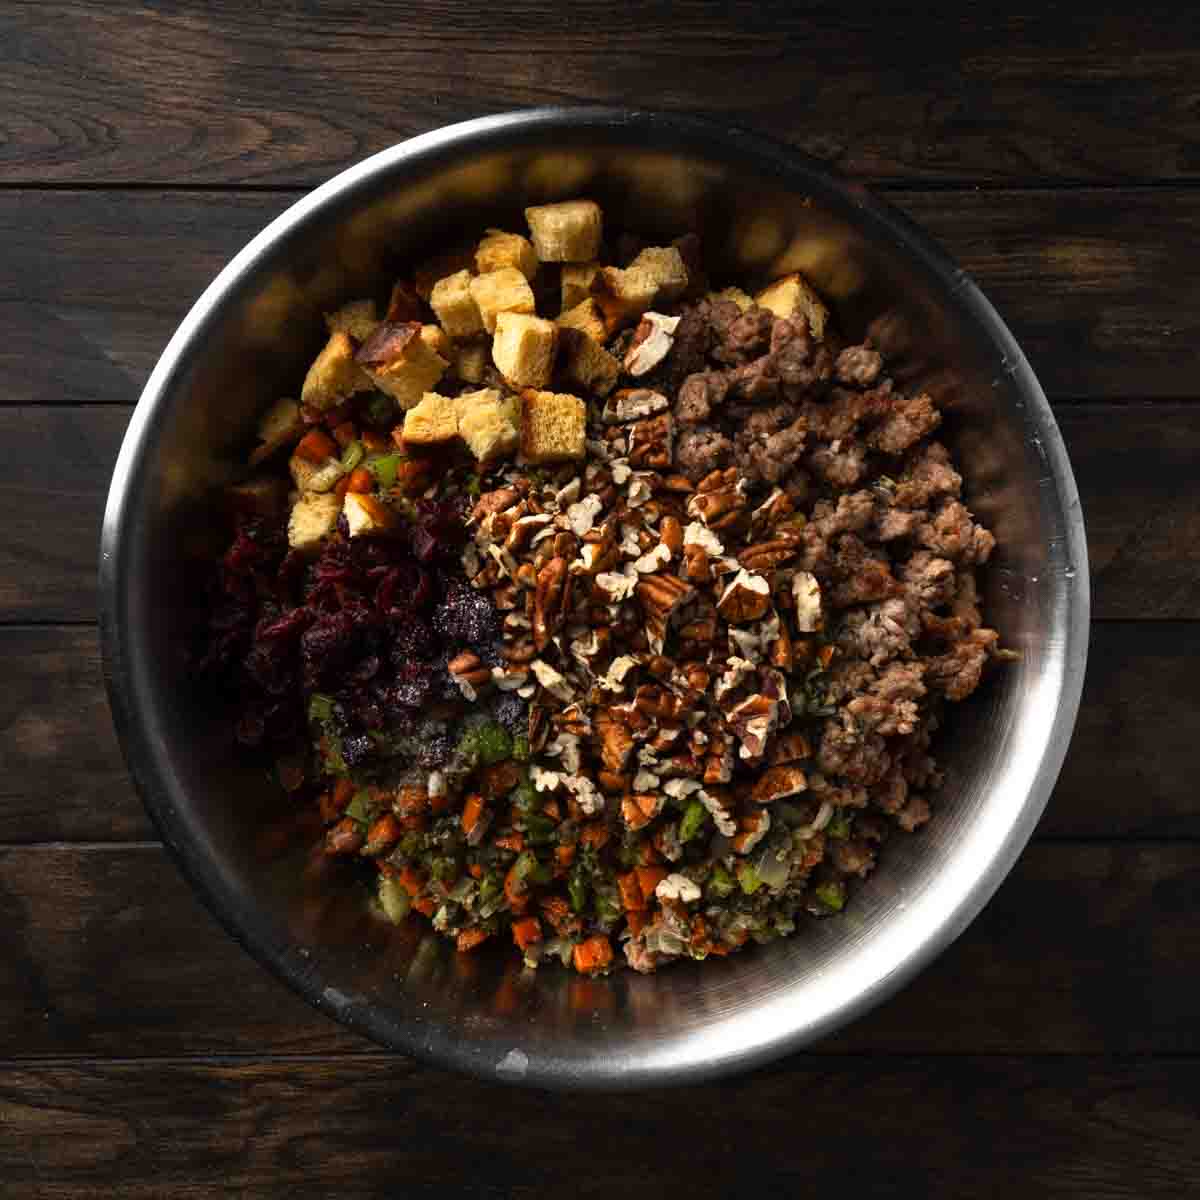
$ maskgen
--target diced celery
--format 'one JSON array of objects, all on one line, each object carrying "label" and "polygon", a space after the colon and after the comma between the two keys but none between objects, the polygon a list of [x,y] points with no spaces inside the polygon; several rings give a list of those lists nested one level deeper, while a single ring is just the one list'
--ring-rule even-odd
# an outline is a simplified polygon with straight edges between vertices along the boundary
[{"label": "diced celery", "polygon": [[365,449],[361,441],[355,440],[345,447],[341,456],[341,465],[346,472],[351,471],[361,463],[365,454]]},{"label": "diced celery", "polygon": [[681,843],[685,843],[692,839],[700,830],[704,824],[708,814],[704,804],[699,800],[692,800],[685,810],[679,825],[679,838]]},{"label": "diced celery", "polygon": [[314,692],[309,699],[308,712],[309,720],[315,722],[323,722],[331,719],[333,702],[332,698],[326,695]]},{"label": "diced celery", "polygon": [[396,878],[382,878],[379,884],[378,893],[381,906],[385,914],[393,923],[398,924],[406,917],[411,907],[411,899],[408,893]]}]

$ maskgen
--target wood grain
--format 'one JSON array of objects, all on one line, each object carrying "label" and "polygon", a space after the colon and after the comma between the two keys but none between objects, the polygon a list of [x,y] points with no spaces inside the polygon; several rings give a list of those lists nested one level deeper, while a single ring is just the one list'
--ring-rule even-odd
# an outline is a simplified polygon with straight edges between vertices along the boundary
[{"label": "wood grain", "polygon": [[[1191,397],[1197,394],[1196,346],[1200,339],[1200,285],[1181,246],[1200,244],[1200,191],[1132,188],[1115,191],[897,192],[888,196],[942,242],[986,292],[1012,327],[1049,395],[1066,398]],[[0,370],[7,380],[0,404],[128,403],[134,401],[176,325],[215,274],[246,242],[294,199],[296,194],[0,191],[0,319],[7,331],[0,348]]]},{"label": "wood grain", "polygon": [[1196,16],[1185,6],[1105,6],[1089,10],[1027,3],[926,6],[919,20],[908,5],[876,4],[863,20],[840,4],[719,4],[709,0],[631,4],[578,0],[569,9],[513,0],[497,22],[468,0],[402,3],[293,2],[285,12],[224,0],[198,7],[157,0],[136,10],[62,1],[5,5],[0,23],[0,180],[15,183],[70,182],[270,183],[309,186],[396,140],[460,119],[521,106],[594,102],[710,113],[784,138],[857,177],[888,181],[1106,181],[1195,179],[1200,168],[1200,116],[1193,81],[1199,61]]},{"label": "wood grain", "polygon": [[0,1082],[7,1137],[0,1145],[0,1167],[9,1197],[215,1195],[266,1196],[297,1188],[305,1195],[501,1198],[661,1196],[665,1187],[692,1196],[838,1194],[852,1170],[857,1193],[896,1196],[896,1179],[926,1196],[968,1196],[992,1200],[1024,1195],[1140,1200],[1190,1195],[1200,1166],[1200,1116],[1184,1099],[1194,1089],[1196,1060],[1094,1060],[802,1058],[738,1080],[629,1097],[575,1095],[565,1104],[538,1092],[505,1090],[372,1055],[364,1058],[280,1062],[47,1064],[6,1070]]},{"label": "wood grain", "polygon": [[[1163,623],[1100,623],[1094,628],[1088,676],[1078,724],[1063,771],[1037,835],[1043,838],[1135,838],[1200,837],[1200,806],[1191,755],[1200,741],[1200,692],[1193,683],[1200,674],[1200,624]],[[127,776],[114,736],[102,685],[97,637],[91,628],[0,627],[0,659],[10,666],[5,688],[0,693],[0,759],[8,768],[0,777],[0,843],[15,844],[75,840],[99,842],[155,838],[155,834]]]},{"label": "wood grain", "polygon": [[[1200,405],[1088,405],[1060,407],[1058,414],[1077,475],[1088,530],[1093,580],[1093,615],[1102,618],[1194,619],[1200,616],[1200,489],[1196,485],[1195,463],[1200,460]],[[100,523],[111,470],[130,410],[119,407],[0,407],[0,440],[7,454],[0,490],[9,518],[0,546],[0,621],[66,622],[94,620],[96,558]]]},{"label": "wood grain", "polygon": [[[1031,847],[985,912],[956,945],[903,993],[820,1047],[819,1053],[1200,1053],[1191,982],[1200,936],[1194,916],[1200,897],[1200,847],[1193,845],[1110,846],[1047,844]],[[159,847],[49,847],[0,850],[0,1038],[8,1057],[345,1051],[366,1044],[308,1008],[244,954],[203,910]]]}]

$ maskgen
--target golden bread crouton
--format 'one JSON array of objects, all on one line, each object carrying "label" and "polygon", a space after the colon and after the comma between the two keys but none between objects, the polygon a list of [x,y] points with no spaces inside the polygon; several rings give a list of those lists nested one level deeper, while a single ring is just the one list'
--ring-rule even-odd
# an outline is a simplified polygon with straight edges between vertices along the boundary
[{"label": "golden bread crouton", "polygon": [[451,338],[466,338],[483,331],[483,325],[478,306],[471,295],[470,284],[472,277],[469,271],[465,269],[435,282],[430,295],[430,303],[445,333]]},{"label": "golden bread crouton", "polygon": [[[429,302],[433,287],[438,280],[464,269],[472,270],[474,263],[474,247],[459,246],[439,254],[421,264],[415,269],[413,277],[413,290],[420,300]],[[414,315],[411,319],[420,319]]]},{"label": "golden bread crouton", "polygon": [[440,326],[432,324],[423,324],[420,331],[420,337],[427,347],[439,355],[449,363],[453,355],[453,344],[451,340]]},{"label": "golden bread crouton", "polygon": [[583,459],[585,454],[586,406],[583,400],[571,394],[527,389],[521,393],[522,404],[521,425],[521,451],[531,465]]},{"label": "golden bread crouton", "polygon": [[679,298],[687,288],[689,280],[687,269],[679,249],[674,246],[662,247],[646,247],[634,259],[627,270],[633,271],[644,270],[654,279],[657,286],[656,300],[669,302]]},{"label": "golden bread crouton", "polygon": [[592,261],[586,263],[574,264],[566,263],[561,268],[561,312],[565,313],[589,298],[591,283],[600,269],[599,262]]},{"label": "golden bread crouton", "polygon": [[258,435],[260,442],[250,456],[250,465],[256,465],[282,447],[299,438],[304,430],[298,402],[286,398],[278,401],[268,409],[259,422]]},{"label": "golden bread crouton", "polygon": [[644,267],[623,269],[606,266],[598,272],[591,285],[591,292],[603,316],[607,334],[612,334],[624,325],[636,320],[655,303],[658,293],[658,282],[656,277]]},{"label": "golden bread crouton", "polygon": [[293,454],[289,460],[289,470],[296,488],[302,492],[326,492],[332,489],[344,473],[339,459],[331,457],[319,462],[314,462],[298,454]]},{"label": "golden bread crouton", "polygon": [[369,390],[373,384],[355,361],[355,344],[345,331],[336,331],[330,337],[327,343],[308,370],[301,391],[301,402],[314,409],[323,410],[333,407],[356,392]]},{"label": "golden bread crouton", "polygon": [[439,342],[443,334],[434,326],[422,326],[416,322],[386,323],[380,325],[358,352],[356,359],[366,370],[374,386],[394,397],[404,409],[413,407],[425,392],[431,390],[447,368],[449,362],[429,343]]},{"label": "golden bread crouton", "polygon": [[491,359],[491,347],[488,341],[471,341],[455,347],[453,360],[455,372],[460,380],[470,383],[483,383],[486,371]]},{"label": "golden bread crouton", "polygon": [[517,268],[530,281],[538,269],[538,259],[533,246],[528,239],[518,234],[504,232],[496,229],[489,229],[475,250],[475,267],[480,276],[505,267]]},{"label": "golden bread crouton", "polygon": [[775,281],[757,295],[756,301],[759,306],[769,310],[779,317],[790,317],[800,314],[806,319],[810,333],[816,340],[822,340],[829,314],[828,310],[816,292],[800,273],[796,272]]},{"label": "golden bread crouton", "polygon": [[723,300],[735,303],[743,312],[755,304],[754,299],[747,293],[739,288],[731,286],[718,291],[708,293],[706,298],[711,301]]},{"label": "golden bread crouton", "polygon": [[603,312],[594,297],[589,296],[571,309],[561,314],[557,320],[559,327],[578,329],[598,343],[603,344],[608,334]]},{"label": "golden bread crouton", "polygon": [[297,500],[289,515],[288,530],[289,547],[302,551],[314,551],[323,539],[334,531],[342,508],[341,503],[336,495],[329,493],[321,494],[306,492]]},{"label": "golden bread crouton", "polygon": [[471,295],[480,311],[483,327],[489,334],[495,331],[497,315],[505,311],[532,315],[535,311],[534,295],[525,276],[516,267],[504,267],[472,279],[470,285]]},{"label": "golden bread crouton", "polygon": [[395,512],[374,496],[369,494],[347,492],[342,503],[342,511],[347,519],[348,533],[351,538],[386,532],[395,524]]},{"label": "golden bread crouton", "polygon": [[367,339],[379,323],[375,301],[369,298],[349,302],[343,305],[334,312],[325,315],[325,323],[330,333],[343,332],[348,334],[360,343]]},{"label": "golden bread crouton", "polygon": [[600,207],[593,201],[581,199],[525,208],[525,213],[538,259],[543,262],[586,262],[596,258],[599,252],[602,234],[602,217]]},{"label": "golden bread crouton", "polygon": [[416,405],[406,411],[403,424],[403,437],[406,444],[419,445],[435,445],[453,440],[458,434],[458,414],[455,399],[427,391]]},{"label": "golden bread crouton", "polygon": [[502,312],[497,315],[492,351],[493,362],[507,381],[515,387],[545,387],[549,382],[553,369],[558,329],[552,321],[525,314]]},{"label": "golden bread crouton", "polygon": [[560,330],[559,364],[564,376],[570,384],[584,391],[592,391],[601,396],[607,395],[617,383],[622,363],[596,340],[580,329],[568,327]]},{"label": "golden bread crouton", "polygon": [[466,393],[457,398],[459,409],[459,434],[479,462],[489,462],[513,453],[519,444],[520,428],[520,398],[516,397],[501,398],[501,393],[496,389],[483,389],[473,393]]}]

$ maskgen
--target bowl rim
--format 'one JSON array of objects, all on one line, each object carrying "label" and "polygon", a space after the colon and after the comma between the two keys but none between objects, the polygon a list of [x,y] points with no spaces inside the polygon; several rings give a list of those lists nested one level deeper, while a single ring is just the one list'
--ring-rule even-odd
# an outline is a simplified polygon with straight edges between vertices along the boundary
[{"label": "bowl rim", "polygon": [[[174,333],[149,376],[127,428],[113,472],[102,525],[99,566],[99,616],[103,672],[118,739],[137,790],[168,852],[210,913],[251,956],[314,1007],[376,1042],[438,1067],[454,1069],[476,1077],[553,1089],[611,1090],[694,1083],[746,1070],[795,1050],[861,1016],[901,988],[953,942],[975,918],[1010,871],[1040,818],[1062,765],[1077,716],[1086,665],[1090,612],[1090,589],[1082,509],[1062,436],[1037,378],[1006,324],[977,286],[925,232],[889,203],[799,150],[736,125],[688,115],[600,106],[556,106],[512,111],[456,123],[405,140],[365,158],[296,200],[239,251],[200,295]],[[702,1050],[669,1063],[625,1063],[609,1071],[595,1064],[534,1064],[530,1070],[506,1072],[474,1052],[462,1037],[428,1026],[404,1031],[341,997],[293,945],[283,945],[237,908],[212,861],[186,837],[173,812],[169,791],[155,764],[154,747],[133,700],[135,688],[120,595],[122,544],[132,518],[129,496],[155,441],[166,394],[192,347],[200,342],[226,296],[275,244],[323,208],[339,203],[383,173],[448,163],[459,155],[536,145],[559,134],[628,134],[650,149],[690,150],[716,161],[742,160],[797,192],[806,192],[843,209],[848,207],[940,283],[966,318],[992,342],[1021,393],[1061,510],[1067,564],[1063,617],[1065,640],[1055,712],[1029,792],[969,888],[901,964],[834,1006],[819,1021],[798,1021],[747,1049],[712,1060]]]}]

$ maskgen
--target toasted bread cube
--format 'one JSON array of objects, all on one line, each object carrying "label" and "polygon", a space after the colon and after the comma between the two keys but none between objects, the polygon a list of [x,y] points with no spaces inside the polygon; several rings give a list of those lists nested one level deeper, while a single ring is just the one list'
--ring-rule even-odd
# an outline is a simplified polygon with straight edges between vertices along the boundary
[{"label": "toasted bread cube", "polygon": [[565,313],[589,298],[592,281],[600,269],[599,262],[593,261],[579,264],[563,264],[560,277],[561,283],[561,312]]},{"label": "toasted bread cube", "polygon": [[421,326],[420,337],[427,347],[444,359],[448,364],[453,356],[453,343],[446,333],[440,326],[432,324],[426,324]]},{"label": "toasted bread cube", "polygon": [[276,402],[261,418],[258,428],[259,445],[251,454],[249,459],[250,465],[257,465],[282,447],[299,438],[305,430],[297,401],[285,398]]},{"label": "toasted bread cube", "polygon": [[330,457],[322,462],[317,463],[294,453],[289,460],[289,470],[296,488],[302,492],[325,492],[330,491],[345,472],[337,458]]},{"label": "toasted bread cube", "polygon": [[345,332],[360,343],[366,341],[379,323],[375,301],[369,298],[346,303],[334,312],[325,315],[325,323],[330,333]]},{"label": "toasted bread cube", "polygon": [[326,345],[309,368],[302,386],[301,401],[315,410],[324,410],[333,407],[356,392],[370,389],[372,384],[355,360],[355,346],[348,334],[338,330],[331,335]]},{"label": "toasted bread cube", "polygon": [[517,268],[527,279],[532,280],[538,268],[538,258],[529,240],[518,234],[504,232],[496,229],[489,229],[475,250],[475,263],[477,272],[482,275],[507,267]]},{"label": "toasted bread cube", "polygon": [[470,383],[484,383],[486,371],[491,361],[491,347],[488,341],[473,341],[455,347],[453,360],[455,372],[460,380]]},{"label": "toasted bread cube", "polygon": [[497,316],[504,311],[530,315],[535,312],[535,301],[533,293],[524,275],[514,267],[505,267],[473,278],[470,285],[471,294],[478,307],[484,329],[489,333],[495,332]]},{"label": "toasted bread cube", "polygon": [[482,389],[473,393],[465,393],[456,399],[459,410],[459,434],[480,463],[490,462],[513,453],[519,444],[520,397],[512,397],[502,400],[498,389]]},{"label": "toasted bread cube", "polygon": [[335,530],[341,510],[341,503],[336,495],[329,493],[319,494],[305,491],[297,501],[291,511],[288,524],[288,539],[290,548],[302,551],[316,550],[322,540]]},{"label": "toasted bread cube", "polygon": [[[413,277],[413,291],[419,299],[428,303],[430,299],[433,287],[438,280],[464,269],[472,270],[474,263],[474,252],[472,247],[462,246],[441,253],[422,263],[415,269]],[[420,319],[415,316],[408,319]]]},{"label": "toasted bread cube", "polygon": [[585,454],[586,406],[583,400],[571,394],[528,389],[522,392],[521,449],[526,460],[533,465],[572,460],[582,460]]},{"label": "toasted bread cube", "polygon": [[631,267],[624,270],[612,267],[603,267],[593,280],[591,287],[592,294],[604,317],[606,333],[610,335],[623,326],[640,318],[642,314],[653,306],[658,294],[658,280],[647,268]]},{"label": "toasted bread cube", "polygon": [[434,445],[449,442],[458,436],[458,415],[454,399],[429,391],[423,395],[420,401],[406,412],[403,425],[403,436],[406,444],[421,445]]},{"label": "toasted bread cube", "polygon": [[573,308],[560,315],[557,322],[560,327],[577,329],[598,343],[603,343],[607,335],[607,328],[603,312],[594,297],[589,296]]},{"label": "toasted bread cube", "polygon": [[539,317],[509,312],[498,313],[492,351],[493,362],[507,381],[515,387],[543,387],[549,383],[553,368],[558,329],[553,322]]},{"label": "toasted bread cube", "polygon": [[430,297],[430,303],[445,333],[451,338],[466,338],[483,331],[483,323],[478,306],[471,294],[470,285],[472,277],[470,272],[465,269],[443,278],[434,284]]},{"label": "toasted bread cube", "polygon": [[605,397],[616,385],[621,371],[621,362],[598,342],[580,329],[568,327],[560,330],[560,348],[559,361],[562,372],[571,385],[583,391],[590,391]]},{"label": "toasted bread cube", "polygon": [[526,208],[525,215],[531,231],[534,246],[538,259],[543,262],[586,262],[596,258],[599,252],[602,234],[602,219],[600,207],[591,200],[575,200]]},{"label": "toasted bread cube", "polygon": [[387,531],[395,524],[395,514],[390,508],[373,495],[353,492],[347,492],[343,500],[342,511],[346,516],[349,536],[353,538]]},{"label": "toasted bread cube", "polygon": [[356,358],[366,369],[374,386],[394,397],[404,410],[413,407],[425,392],[432,389],[447,368],[448,362],[433,346],[442,344],[444,336],[436,326],[422,326],[415,322],[402,323],[382,323],[360,349]]},{"label": "toasted bread cube", "polygon": [[646,247],[634,259],[627,270],[633,271],[644,270],[654,279],[657,286],[656,300],[669,302],[679,298],[687,288],[689,280],[687,269],[679,249],[674,246],[662,247]]},{"label": "toasted bread cube", "polygon": [[733,302],[744,312],[755,304],[754,299],[747,293],[739,288],[731,286],[718,291],[708,293],[707,297],[710,301],[723,300]]},{"label": "toasted bread cube", "polygon": [[757,295],[756,300],[759,306],[768,309],[778,317],[792,317],[800,314],[806,319],[810,333],[817,340],[822,340],[829,314],[828,310],[816,292],[798,271],[775,281]]}]

